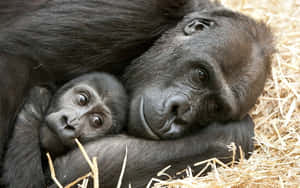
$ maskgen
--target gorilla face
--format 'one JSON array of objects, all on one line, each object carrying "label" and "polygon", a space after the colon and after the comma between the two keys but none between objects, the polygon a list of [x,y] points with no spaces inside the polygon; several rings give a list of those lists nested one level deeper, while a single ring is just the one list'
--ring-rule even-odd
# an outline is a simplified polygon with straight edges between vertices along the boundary
[{"label": "gorilla face", "polygon": [[[93,73],[82,76],[69,82],[61,88],[53,98],[47,114],[45,118],[45,122],[47,126],[43,126],[41,130],[41,140],[42,144],[46,150],[51,151],[56,147],[65,146],[72,146],[74,143],[73,139],[77,138],[84,143],[108,134],[120,132],[120,131],[125,123],[127,104],[127,98],[123,87],[116,79],[109,75],[102,73]],[[61,145],[56,143],[61,140]]]},{"label": "gorilla face", "polygon": [[61,104],[58,110],[47,115],[46,120],[47,125],[61,130],[57,131],[62,139],[67,140],[71,140],[79,137],[84,140],[94,137],[97,135],[104,135],[111,128],[112,122],[112,117],[110,109],[106,106],[103,100],[100,95],[96,92],[94,88],[89,86],[88,84],[80,83],[74,87],[73,87],[64,93],[59,100],[58,103]]},{"label": "gorilla face", "polygon": [[201,13],[193,13],[186,16],[182,22],[159,39],[156,44],[130,66],[125,76],[131,97],[129,131],[133,134],[154,139],[167,139],[181,136],[195,127],[214,121],[225,121],[241,119],[254,104],[262,90],[269,70],[270,56],[272,52],[271,46],[272,36],[266,26],[239,14],[222,9]]}]

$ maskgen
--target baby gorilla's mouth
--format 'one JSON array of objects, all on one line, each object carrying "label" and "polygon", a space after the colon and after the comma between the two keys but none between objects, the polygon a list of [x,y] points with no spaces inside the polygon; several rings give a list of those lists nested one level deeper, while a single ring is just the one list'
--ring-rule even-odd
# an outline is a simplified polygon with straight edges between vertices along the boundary
[{"label": "baby gorilla's mouth", "polygon": [[154,133],[152,129],[147,122],[146,119],[144,111],[144,98],[142,97],[141,96],[139,111],[142,124],[143,127],[152,138],[155,139],[159,140],[160,138],[159,136]]}]

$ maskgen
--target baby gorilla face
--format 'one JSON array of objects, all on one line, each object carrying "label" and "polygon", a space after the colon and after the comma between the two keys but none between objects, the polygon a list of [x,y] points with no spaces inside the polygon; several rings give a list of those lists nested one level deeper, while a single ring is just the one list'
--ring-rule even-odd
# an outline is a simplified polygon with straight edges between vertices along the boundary
[{"label": "baby gorilla face", "polygon": [[78,138],[83,143],[90,141],[105,135],[119,132],[124,124],[126,116],[127,98],[123,87],[116,79],[109,75],[101,73],[93,73],[78,78],[67,83],[57,92],[53,98],[44,121],[46,125],[41,128],[41,141],[44,148],[49,151],[58,150],[57,148],[64,150],[65,147],[72,147],[74,144],[74,138]]},{"label": "baby gorilla face", "polygon": [[46,121],[48,125],[56,130],[62,140],[66,140],[67,141],[75,138],[79,138],[83,140],[87,140],[94,137],[108,133],[112,125],[112,114],[110,110],[105,103],[105,98],[98,94],[95,89],[86,84],[82,83],[75,86],[64,93],[59,100],[61,107],[58,111],[51,113],[46,117]]}]

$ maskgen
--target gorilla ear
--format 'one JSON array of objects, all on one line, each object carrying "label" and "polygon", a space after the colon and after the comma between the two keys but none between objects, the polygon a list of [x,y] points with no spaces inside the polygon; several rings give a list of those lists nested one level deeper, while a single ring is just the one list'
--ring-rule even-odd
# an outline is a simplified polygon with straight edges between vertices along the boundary
[{"label": "gorilla ear", "polygon": [[163,11],[164,15],[168,16],[169,17],[174,17],[178,18],[182,17],[189,11],[191,7],[191,3],[189,3],[193,0],[156,0],[158,8]]},{"label": "gorilla ear", "polygon": [[187,23],[187,24],[184,28],[183,30],[185,35],[190,35],[198,31],[203,31],[201,30],[207,29],[215,25],[215,22],[213,20],[205,18],[198,18],[194,19]]}]

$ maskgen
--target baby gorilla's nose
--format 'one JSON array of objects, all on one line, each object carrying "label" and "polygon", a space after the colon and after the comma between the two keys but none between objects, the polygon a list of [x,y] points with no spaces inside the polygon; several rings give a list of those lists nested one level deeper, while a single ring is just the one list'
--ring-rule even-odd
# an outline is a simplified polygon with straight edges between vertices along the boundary
[{"label": "baby gorilla's nose", "polygon": [[65,115],[64,114],[61,118],[62,123],[63,121],[63,125],[62,136],[69,139],[71,138],[75,138],[79,136],[78,134],[79,132],[79,122],[77,118],[70,118],[69,116]]},{"label": "baby gorilla's nose", "polygon": [[166,116],[172,119],[185,120],[184,115],[188,112],[189,112],[191,108],[188,100],[186,97],[178,95],[176,95],[169,98],[168,98],[165,104],[165,110]]}]

